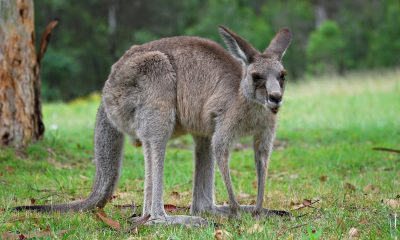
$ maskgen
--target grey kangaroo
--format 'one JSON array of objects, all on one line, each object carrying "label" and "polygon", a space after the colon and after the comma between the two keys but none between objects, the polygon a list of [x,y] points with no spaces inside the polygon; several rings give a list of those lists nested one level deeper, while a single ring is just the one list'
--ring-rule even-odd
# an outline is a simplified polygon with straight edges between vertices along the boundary
[{"label": "grey kangaroo", "polygon": [[[235,215],[240,210],[260,214],[269,214],[271,210],[262,208],[266,176],[275,133],[277,113],[281,105],[284,89],[285,71],[281,60],[291,41],[291,32],[287,29],[283,29],[278,32],[263,53],[259,52],[238,35],[220,25],[219,32],[227,46],[229,53],[216,43],[206,39],[185,36],[165,38],[144,44],[131,47],[113,66],[104,87],[102,101],[98,111],[95,132],[95,152],[96,174],[92,192],[86,200],[57,205],[21,206],[15,210],[64,211],[73,211],[86,210],[104,206],[111,197],[119,176],[123,147],[123,135],[127,135],[143,144],[145,169],[143,216],[151,214],[150,223],[181,224],[203,225],[207,222],[202,217],[192,216],[170,216],[165,213],[163,202],[163,176],[165,152],[168,139],[189,133],[193,136],[195,144],[194,159],[195,165],[191,214],[196,215],[205,212],[224,215]],[[240,206],[235,196],[228,165],[230,148],[234,140],[240,137],[250,135],[254,137],[254,148],[258,188],[256,206]],[[218,166],[229,194],[229,206],[217,206],[214,200],[214,161]]]}]

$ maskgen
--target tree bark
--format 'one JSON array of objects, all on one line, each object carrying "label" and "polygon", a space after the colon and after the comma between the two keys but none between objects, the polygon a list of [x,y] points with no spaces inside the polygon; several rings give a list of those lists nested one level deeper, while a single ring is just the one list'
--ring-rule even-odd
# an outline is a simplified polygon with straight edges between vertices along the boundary
[{"label": "tree bark", "polygon": [[32,0],[0,0],[0,145],[8,145],[16,147],[22,147],[32,141],[40,139],[44,133],[44,126],[42,120],[40,97],[39,59],[36,53],[35,48],[34,13],[34,6]]}]

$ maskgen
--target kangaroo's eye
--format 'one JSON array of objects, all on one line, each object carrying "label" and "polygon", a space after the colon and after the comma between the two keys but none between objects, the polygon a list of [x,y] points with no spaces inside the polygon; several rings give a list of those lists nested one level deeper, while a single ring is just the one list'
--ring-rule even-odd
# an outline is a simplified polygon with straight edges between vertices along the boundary
[{"label": "kangaroo's eye", "polygon": [[280,80],[283,81],[285,80],[285,74],[283,73],[281,73],[279,77]]},{"label": "kangaroo's eye", "polygon": [[263,79],[260,75],[255,73],[256,74],[252,74],[252,77],[253,81],[257,83],[262,81]]},{"label": "kangaroo's eye", "polygon": [[282,71],[281,72],[279,76],[279,80],[284,81],[285,79],[286,71],[284,70]]}]

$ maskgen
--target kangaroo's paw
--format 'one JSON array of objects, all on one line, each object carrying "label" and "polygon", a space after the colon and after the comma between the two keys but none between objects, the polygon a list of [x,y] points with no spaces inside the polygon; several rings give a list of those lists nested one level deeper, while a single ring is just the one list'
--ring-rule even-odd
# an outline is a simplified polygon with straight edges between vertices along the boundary
[{"label": "kangaroo's paw", "polygon": [[263,208],[259,211],[253,211],[251,212],[253,216],[258,217],[268,217],[273,216],[288,217],[292,217],[292,214],[290,212],[283,210],[276,210],[264,208]]},{"label": "kangaroo's paw", "polygon": [[260,217],[279,216],[286,217],[284,216],[290,217],[292,217],[291,216],[290,212],[282,210],[275,210],[271,209],[263,208],[258,211],[255,211],[255,206],[253,205],[241,205],[240,208],[241,211],[248,212],[252,213],[253,216]]},{"label": "kangaroo's paw", "polygon": [[[254,210],[255,206],[253,205],[240,205],[240,211],[244,212],[248,212],[253,214],[253,216],[259,217],[280,216],[286,217],[291,217],[291,215],[289,212],[282,210],[275,210],[264,208],[263,208],[259,211],[255,212]],[[216,205],[208,208],[202,208],[204,209],[200,210],[193,213],[197,215],[206,212],[210,213],[214,215],[228,217],[237,217],[241,215],[237,214],[236,214],[232,212],[230,206],[220,205]]]},{"label": "kangaroo's paw", "polygon": [[191,213],[194,215],[200,215],[204,213],[208,213],[215,216],[220,216],[230,218],[238,218],[240,217],[240,213],[237,211],[231,210],[233,209],[229,206],[214,205],[212,206],[206,207],[196,208],[196,210],[192,210]]},{"label": "kangaroo's paw", "polygon": [[153,218],[153,217],[149,219],[146,223],[146,225],[160,225],[158,224],[165,225],[183,225],[189,227],[203,227],[209,225],[209,222],[204,219],[200,217],[181,215],[171,216],[167,215],[166,216],[162,216]]}]

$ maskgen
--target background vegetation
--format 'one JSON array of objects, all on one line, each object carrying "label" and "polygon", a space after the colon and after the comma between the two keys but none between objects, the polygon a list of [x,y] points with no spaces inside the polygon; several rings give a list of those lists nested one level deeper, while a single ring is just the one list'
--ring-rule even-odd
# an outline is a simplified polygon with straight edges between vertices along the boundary
[{"label": "background vegetation", "polygon": [[37,33],[52,19],[60,19],[60,25],[56,28],[49,48],[44,60],[42,74],[44,99],[49,100],[69,100],[101,89],[113,63],[133,44],[140,44],[151,40],[174,35],[197,35],[221,42],[217,30],[217,24],[225,24],[250,41],[258,50],[263,50],[276,31],[283,27],[288,27],[293,31],[294,39],[284,60],[292,80],[301,79],[305,76],[348,72],[352,70],[359,70],[394,67],[400,64],[398,54],[400,50],[400,2],[396,0],[379,1],[349,0],[332,1],[318,0],[306,0],[302,1],[290,0],[275,1],[271,0],[206,0],[172,1],[156,0],[152,1],[140,0],[89,0],[85,1],[49,0],[35,1]]}]

